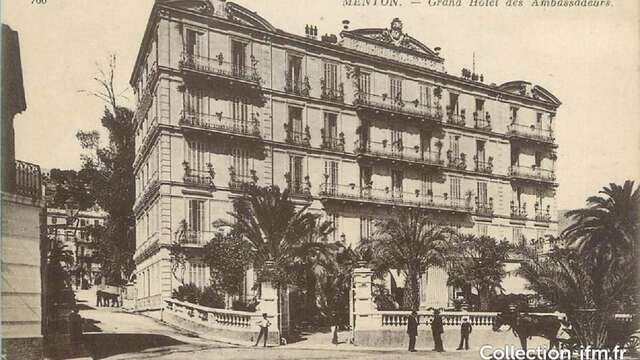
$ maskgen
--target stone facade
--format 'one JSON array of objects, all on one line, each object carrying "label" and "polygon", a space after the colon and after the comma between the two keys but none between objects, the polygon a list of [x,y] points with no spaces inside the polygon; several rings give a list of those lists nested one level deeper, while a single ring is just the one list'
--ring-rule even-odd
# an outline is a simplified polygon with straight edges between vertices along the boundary
[{"label": "stone facade", "polygon": [[[444,61],[438,53],[405,33],[400,20],[394,19],[388,29],[344,29],[338,37],[324,36],[318,40],[317,29],[308,26],[304,37],[277,30],[266,20],[239,5],[222,1],[157,1],[152,11],[130,82],[138,97],[136,147],[136,255],[139,308],[156,309],[178,284],[171,274],[167,246],[171,244],[182,220],[189,225],[188,245],[199,248],[213,235],[215,219],[229,219],[228,212],[244,181],[290,188],[297,203],[310,203],[310,210],[320,212],[335,223],[334,240],[354,245],[372,233],[372,220],[387,215],[392,208],[420,207],[433,216],[434,222],[455,226],[462,231],[527,244],[556,233],[554,117],[560,102],[544,88],[522,81],[487,86],[477,74],[450,75],[444,71]],[[447,306],[455,292],[445,290],[446,274],[436,269],[423,277],[423,304]],[[185,280],[205,285],[209,271],[194,258],[186,271]]]}]

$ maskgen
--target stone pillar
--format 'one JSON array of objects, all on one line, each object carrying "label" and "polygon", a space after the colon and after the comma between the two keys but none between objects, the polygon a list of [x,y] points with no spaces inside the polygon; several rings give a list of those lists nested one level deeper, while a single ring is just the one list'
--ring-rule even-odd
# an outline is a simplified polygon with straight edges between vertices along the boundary
[{"label": "stone pillar", "polygon": [[355,320],[354,329],[357,330],[366,330],[378,328],[380,324],[376,324],[378,319],[374,314],[377,310],[374,304],[372,294],[372,275],[373,273],[370,268],[360,267],[355,269],[354,270],[353,278],[354,286],[354,305],[353,307]]},{"label": "stone pillar", "polygon": [[[274,345],[280,345],[280,329],[281,327],[279,313],[279,304],[278,289],[269,281],[264,281],[260,283],[260,297],[258,306],[256,310],[259,314],[266,313],[268,319],[271,323],[271,327],[269,328],[268,343]],[[273,262],[268,262],[264,265],[266,269],[273,266]],[[259,330],[256,325],[256,338]]]}]

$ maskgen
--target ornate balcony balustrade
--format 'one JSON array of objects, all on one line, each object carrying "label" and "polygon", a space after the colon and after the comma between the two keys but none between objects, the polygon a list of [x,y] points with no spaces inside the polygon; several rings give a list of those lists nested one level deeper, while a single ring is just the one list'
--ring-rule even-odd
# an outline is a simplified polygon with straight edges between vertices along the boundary
[{"label": "ornate balcony balustrade", "polygon": [[513,201],[511,201],[510,206],[511,211],[510,212],[510,218],[520,220],[524,220],[528,219],[528,216],[526,208],[526,203],[518,204],[517,204]]},{"label": "ornate balcony balustrade", "polygon": [[445,163],[440,152],[424,151],[418,146],[410,147],[404,147],[401,142],[391,145],[390,141],[384,140],[380,142],[370,141],[363,144],[359,139],[355,143],[355,152],[359,154],[377,157],[381,157],[390,159],[394,159],[430,165],[441,166]]},{"label": "ornate balcony balustrade", "polygon": [[308,126],[306,126],[304,131],[297,131],[293,130],[292,124],[288,122],[284,123],[285,135],[285,142],[288,144],[310,147],[310,138],[311,140],[310,130]]},{"label": "ornate balcony balustrade", "polygon": [[[42,196],[42,179],[40,166],[30,163],[18,160],[15,160],[15,182],[10,181],[2,182],[7,185],[5,191],[28,197],[35,199],[40,199]],[[3,174],[3,176],[8,176],[11,174]]]},{"label": "ornate balcony balustrade", "polygon": [[511,166],[509,170],[509,174],[513,179],[520,180],[530,180],[548,183],[555,183],[556,178],[554,171],[545,169],[543,169],[538,166],[533,165],[528,167],[526,166]]},{"label": "ornate balcony balustrade", "polygon": [[211,163],[206,164],[207,168],[206,170],[197,169],[193,169],[189,163],[185,161],[183,164],[184,172],[183,181],[187,184],[206,186],[210,187],[215,188],[214,181],[216,173]]},{"label": "ornate balcony balustrade", "polygon": [[284,174],[287,185],[287,189],[289,190],[290,195],[298,197],[310,198],[312,196],[311,191],[311,184],[309,176],[305,176],[303,180],[301,179],[292,179],[289,172]]},{"label": "ornate balcony balustrade", "polygon": [[508,126],[507,135],[516,138],[521,138],[547,143],[553,143],[555,139],[553,133],[550,129],[545,129],[537,128],[533,125],[529,126],[518,124],[512,124]]},{"label": "ornate balcony balustrade", "polygon": [[443,117],[442,108],[439,103],[430,106],[421,104],[417,100],[406,102],[400,97],[392,98],[386,94],[378,95],[373,94],[357,93],[354,101],[354,105],[359,108],[364,108],[378,112],[383,112],[411,117],[413,118],[430,120],[437,122],[441,122]]},{"label": "ornate balcony balustrade", "polygon": [[194,71],[206,74],[229,79],[233,79],[259,86],[261,79],[255,68],[257,60],[251,55],[251,66],[243,66],[233,63],[224,60],[224,56],[221,52],[215,58],[211,58],[187,53],[183,53],[179,65],[182,70]]},{"label": "ornate balcony balustrade", "polygon": [[422,194],[418,189],[414,192],[404,192],[400,189],[384,188],[375,188],[371,186],[359,187],[354,184],[342,185],[324,182],[321,186],[319,196],[325,200],[334,199],[334,200],[372,203],[384,205],[412,207],[430,210],[437,210],[464,213],[470,213],[473,208],[470,198],[466,199],[451,198],[446,193],[441,196],[436,196],[431,193],[426,193]]},{"label": "ornate balcony balustrade", "polygon": [[327,136],[325,129],[321,129],[321,134],[322,142],[320,147],[322,149],[341,152],[345,152],[345,137],[343,132],[339,133],[337,137],[333,136]]},{"label": "ornate balcony balustrade", "polygon": [[492,129],[491,121],[491,117],[489,112],[475,112],[473,113],[474,119],[474,128],[480,130],[487,131],[491,131]]},{"label": "ornate balcony balustrade", "polygon": [[447,123],[452,125],[464,127],[466,123],[466,110],[464,109],[461,110],[460,113],[455,113],[448,105],[447,108]]},{"label": "ornate balcony balustrade", "polygon": [[325,79],[321,79],[321,99],[326,101],[342,103],[344,102],[344,87],[343,83],[339,83],[336,88],[331,87],[327,87]]},{"label": "ornate balcony balustrade", "polygon": [[550,205],[548,205],[543,209],[540,205],[539,203],[535,203],[535,220],[541,222],[550,222],[551,218]]},{"label": "ornate balcony balustrade", "polygon": [[236,169],[231,165],[228,170],[229,170],[229,189],[237,191],[245,191],[248,187],[256,185],[258,180],[257,174],[255,170],[249,170],[250,175],[244,174],[237,174]]},{"label": "ornate balcony balustrade", "polygon": [[474,155],[474,159],[475,167],[474,171],[477,172],[481,173],[490,174],[493,172],[493,157],[488,157],[487,161],[479,161],[476,155]]},{"label": "ornate balcony balustrade", "polygon": [[190,229],[184,232],[184,236],[180,240],[180,245],[193,245],[202,246],[207,244],[211,240],[216,236],[216,232],[212,231],[192,230]]},{"label": "ornate balcony balustrade", "polygon": [[222,113],[211,114],[207,114],[187,111],[183,111],[180,120],[180,125],[207,130],[220,131],[226,133],[242,135],[254,137],[260,137],[259,120],[253,115],[251,120],[236,119],[224,116]]},{"label": "ornate balcony balustrade", "polygon": [[494,213],[493,208],[493,199],[491,198],[488,199],[488,202],[480,202],[478,198],[476,197],[475,201],[476,205],[475,210],[475,214],[479,216],[490,217],[492,217]]},{"label": "ornate balcony balustrade", "polygon": [[310,96],[311,84],[310,86],[309,78],[305,76],[303,80],[298,79],[296,82],[293,78],[288,72],[285,75],[285,86],[284,91],[289,94],[308,97]]},{"label": "ornate balcony balustrade", "polygon": [[453,169],[464,170],[468,169],[467,168],[467,161],[466,154],[464,153],[460,153],[457,157],[453,154],[452,150],[448,150],[447,153],[447,164],[446,166]]}]

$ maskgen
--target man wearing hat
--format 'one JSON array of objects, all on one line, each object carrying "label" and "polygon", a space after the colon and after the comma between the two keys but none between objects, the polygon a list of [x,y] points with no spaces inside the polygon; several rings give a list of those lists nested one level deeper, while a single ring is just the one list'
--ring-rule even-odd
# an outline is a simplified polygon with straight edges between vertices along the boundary
[{"label": "man wearing hat", "polygon": [[442,340],[441,336],[443,332],[443,323],[442,318],[440,314],[440,310],[435,308],[434,313],[434,317],[431,323],[431,328],[434,341],[435,348],[432,350],[439,352],[444,352]]},{"label": "man wearing hat", "polygon": [[407,329],[407,333],[409,337],[409,344],[408,351],[412,352],[416,352],[415,347],[417,332],[418,322],[417,317],[417,313],[414,309],[408,318]]},{"label": "man wearing hat", "polygon": [[258,321],[257,324],[260,327],[260,331],[255,345],[253,346],[257,346],[261,339],[264,335],[264,339],[263,346],[266,347],[268,332],[268,328],[271,324],[267,317],[268,317],[268,313],[263,313],[263,318]]},{"label": "man wearing hat", "polygon": [[465,350],[469,350],[469,336],[472,331],[472,325],[471,325],[467,316],[464,316],[462,320],[461,329],[461,337],[459,345],[457,349],[457,350],[461,350],[463,349],[463,345],[464,343],[464,348]]}]

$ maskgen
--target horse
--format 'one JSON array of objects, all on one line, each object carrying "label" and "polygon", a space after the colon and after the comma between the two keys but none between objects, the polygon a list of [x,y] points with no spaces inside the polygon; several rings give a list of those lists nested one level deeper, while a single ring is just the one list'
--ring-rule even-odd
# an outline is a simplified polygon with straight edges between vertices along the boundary
[{"label": "horse", "polygon": [[559,348],[559,342],[556,337],[561,326],[561,322],[556,316],[550,315],[542,315],[520,314],[513,312],[503,312],[498,314],[493,325],[493,331],[498,332],[503,325],[508,325],[514,334],[519,339],[523,350],[527,350],[527,339],[535,336],[539,336],[550,340],[550,348]]}]

